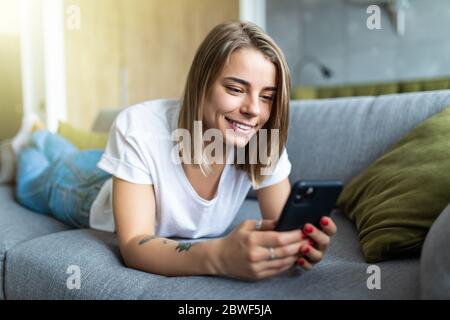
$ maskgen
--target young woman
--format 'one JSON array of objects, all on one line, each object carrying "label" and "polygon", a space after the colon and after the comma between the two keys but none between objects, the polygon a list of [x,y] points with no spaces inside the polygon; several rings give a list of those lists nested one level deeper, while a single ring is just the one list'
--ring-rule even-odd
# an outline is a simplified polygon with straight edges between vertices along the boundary
[{"label": "young woman", "polygon": [[[273,229],[291,189],[288,178],[291,168],[286,149],[290,92],[290,76],[287,64],[281,51],[271,38],[254,24],[232,20],[216,26],[205,39],[197,51],[189,73],[181,103],[170,100],[151,101],[128,108],[120,113],[111,127],[107,150],[78,152],[60,138],[42,131],[33,134],[33,148],[42,152],[49,145],[62,145],[65,149],[46,156],[42,168],[55,161],[51,169],[45,169],[46,182],[42,192],[33,194],[32,190],[39,188],[42,171],[27,167],[25,159],[31,151],[20,152],[19,159],[17,196],[20,202],[32,208],[36,202],[41,204],[43,212],[51,211],[54,215],[73,224],[117,232],[121,254],[127,266],[144,271],[169,276],[196,275],[216,275],[249,280],[261,279],[277,275],[297,264],[307,270],[321,260],[337,228],[330,218],[323,217],[321,230],[307,223],[303,231],[277,232]],[[227,235],[222,236],[232,222],[251,187],[255,188],[263,219],[245,221]],[[205,151],[210,143],[198,132],[198,123],[202,134],[212,129],[223,135],[224,156],[211,158]],[[253,161],[255,150],[249,146],[254,139],[260,140],[263,129],[268,129],[266,149],[270,162]],[[173,141],[173,131],[184,129],[190,133],[191,141],[180,143]],[[213,238],[202,242],[176,241],[167,238],[182,238],[186,239]],[[270,175],[263,175],[262,170],[269,162],[275,166]],[[240,152],[246,156],[244,163],[236,162],[236,155]],[[193,150],[200,145],[201,152],[188,152],[188,145]],[[270,139],[277,129],[277,139]],[[112,202],[108,195],[112,186]],[[97,169],[94,165],[100,159]]]}]

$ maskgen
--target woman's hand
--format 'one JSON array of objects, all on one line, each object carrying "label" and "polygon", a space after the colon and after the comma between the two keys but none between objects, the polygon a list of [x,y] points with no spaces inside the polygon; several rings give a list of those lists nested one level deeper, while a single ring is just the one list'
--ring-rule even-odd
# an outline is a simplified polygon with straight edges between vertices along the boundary
[{"label": "woman's hand", "polygon": [[320,222],[322,230],[320,230],[311,224],[305,224],[303,230],[304,234],[304,238],[309,240],[309,243],[303,245],[300,249],[301,256],[298,260],[298,265],[304,269],[309,270],[316,264],[321,261],[330,243],[330,237],[334,236],[337,232],[337,228],[335,224],[331,218],[325,216],[321,218]]},{"label": "woman's hand", "polygon": [[[301,230],[282,232],[272,231],[275,227],[275,221],[271,220],[263,220],[259,228],[258,221],[252,220],[246,220],[236,228],[226,237],[219,239],[214,253],[213,262],[216,272],[220,275],[247,280],[258,280],[276,275],[285,271],[293,266],[298,260],[300,249],[305,247],[308,243],[309,239],[303,236]],[[323,243],[321,237],[317,237],[319,242]]]}]

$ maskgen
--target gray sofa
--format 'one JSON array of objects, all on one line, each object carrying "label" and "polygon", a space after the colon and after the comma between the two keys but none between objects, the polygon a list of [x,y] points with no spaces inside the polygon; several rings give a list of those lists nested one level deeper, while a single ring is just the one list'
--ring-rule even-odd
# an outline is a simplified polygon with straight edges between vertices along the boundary
[{"label": "gray sofa", "polygon": [[[86,229],[72,229],[50,217],[36,214],[21,207],[14,201],[13,186],[3,185],[0,190],[0,299],[393,299],[450,298],[450,255],[447,249],[450,241],[450,207],[444,210],[432,227],[425,242],[421,257],[389,261],[376,264],[380,269],[381,289],[369,289],[367,283],[371,275],[368,271],[369,264],[364,261],[354,224],[338,211],[332,213],[339,230],[322,262],[309,272],[295,268],[277,277],[258,282],[245,282],[212,276],[167,277],[145,273],[125,267],[119,253],[115,234]],[[293,166],[291,182],[301,179],[339,179],[347,182],[365,168],[412,128],[450,104],[450,90],[407,94],[292,102],[288,146],[288,153]],[[257,219],[260,214],[256,200],[249,194],[234,224],[246,219]],[[94,126],[96,131],[107,131],[118,110],[101,112]],[[67,273],[72,265],[79,266],[81,278],[80,289],[69,289],[67,282],[71,274]]]}]

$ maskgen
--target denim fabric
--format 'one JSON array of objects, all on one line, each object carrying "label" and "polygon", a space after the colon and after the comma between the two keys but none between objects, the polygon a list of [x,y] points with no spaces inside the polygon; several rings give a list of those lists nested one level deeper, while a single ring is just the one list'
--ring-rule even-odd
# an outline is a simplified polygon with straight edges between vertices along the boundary
[{"label": "denim fabric", "polygon": [[16,198],[20,204],[38,213],[51,215],[69,225],[80,228],[89,228],[89,214],[91,206],[103,184],[111,175],[96,167],[96,163],[100,160],[103,150],[92,150],[80,151],[69,142],[60,136],[46,131],[33,132],[30,143],[20,151],[17,161],[17,175]]}]

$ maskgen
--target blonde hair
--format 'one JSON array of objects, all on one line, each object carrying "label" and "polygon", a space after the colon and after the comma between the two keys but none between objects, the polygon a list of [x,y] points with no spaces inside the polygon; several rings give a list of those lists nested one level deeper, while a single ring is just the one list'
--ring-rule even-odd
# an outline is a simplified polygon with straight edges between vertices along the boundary
[{"label": "blonde hair", "polygon": [[[257,50],[276,66],[276,85],[277,89],[270,116],[264,127],[267,131],[267,141],[272,141],[271,129],[279,129],[279,143],[275,146],[268,144],[266,151],[269,159],[276,159],[276,150],[280,156],[287,141],[289,118],[289,108],[291,85],[291,79],[288,65],[281,50],[270,36],[253,23],[240,21],[229,21],[218,25],[211,31],[203,41],[197,51],[189,71],[182,99],[178,122],[178,128],[187,129],[193,136],[194,130],[194,121],[203,121],[203,106],[214,82],[217,78],[233,52],[237,50],[247,48]],[[245,164],[234,164],[239,169],[246,171],[254,187],[258,186],[263,180],[265,176],[261,174],[261,169],[267,167],[268,163],[260,163],[259,159],[256,164],[250,164],[249,143],[245,147]],[[205,176],[211,172],[209,163],[203,157],[196,160]],[[259,139],[259,130],[252,138]],[[195,142],[191,141],[191,151]],[[201,145],[205,148],[202,138]]]}]

